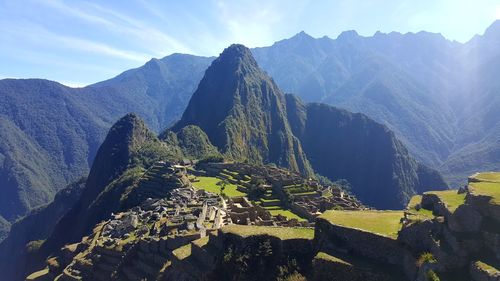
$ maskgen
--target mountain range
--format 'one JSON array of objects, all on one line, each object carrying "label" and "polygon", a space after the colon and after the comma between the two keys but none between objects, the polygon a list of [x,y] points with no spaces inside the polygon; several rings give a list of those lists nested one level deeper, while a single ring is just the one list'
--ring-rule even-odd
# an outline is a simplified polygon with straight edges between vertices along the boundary
[{"label": "mountain range", "polygon": [[[281,90],[298,95],[305,102],[323,102],[354,112],[359,112],[390,128],[414,157],[430,167],[438,169],[453,186],[459,183],[458,179],[479,170],[499,169],[500,149],[499,82],[495,75],[500,66],[500,58],[497,47],[500,40],[500,22],[496,21],[482,34],[463,44],[447,40],[442,35],[425,32],[401,34],[394,32],[387,34],[378,32],[372,37],[362,37],[354,31],[343,32],[336,40],[325,37],[316,39],[302,32],[291,38],[277,42],[269,47],[252,49],[257,64],[270,75]],[[0,123],[2,134],[0,141],[0,224],[5,234],[10,224],[32,210],[51,201],[56,192],[87,173],[107,130],[115,120],[129,112],[137,112],[156,133],[168,127],[180,118],[205,70],[215,58],[175,54],[162,59],[153,59],[140,68],[127,71],[112,79],[82,88],[70,88],[55,82],[36,79],[0,79]],[[285,141],[287,149],[298,149],[293,138]],[[246,115],[236,111],[228,121],[242,119]],[[248,151],[240,151],[235,147],[228,150],[233,154],[248,155]],[[308,157],[309,164],[294,160],[306,170],[314,161]],[[219,146],[225,140],[214,139],[214,145]],[[301,149],[305,151],[305,141],[301,140]],[[263,154],[263,159],[272,156]],[[294,138],[301,138],[294,132]],[[292,159],[282,159],[283,163]]]},{"label": "mountain range", "polygon": [[[437,172],[419,163],[411,157],[404,146],[387,127],[372,120],[364,114],[352,113],[323,104],[306,104],[293,95],[285,95],[271,78],[259,67],[250,50],[242,45],[232,45],[212,62],[190,100],[180,120],[158,137],[137,114],[127,114],[112,126],[97,153],[83,188],[81,183],[73,185],[64,192],[67,196],[59,195],[54,202],[14,224],[13,229],[17,236],[9,236],[0,246],[0,262],[3,272],[14,279],[22,277],[26,270],[36,268],[43,259],[64,245],[79,241],[93,229],[97,223],[107,218],[113,213],[120,212],[141,204],[145,198],[138,197],[136,190],[141,188],[140,179],[145,180],[144,172],[159,161],[179,161],[184,158],[192,158],[192,151],[197,151],[197,160],[221,154],[228,161],[246,162],[259,165],[274,164],[309,177],[315,177],[315,171],[333,180],[345,179],[351,183],[353,193],[366,204],[379,208],[399,208],[405,205],[412,196],[432,188],[446,189],[447,185]],[[33,240],[44,242],[37,247],[21,247]],[[45,217],[49,210],[59,210],[66,207],[66,212],[55,212],[53,217]],[[36,217],[45,222],[36,227],[32,224]],[[62,198],[67,198],[68,204],[62,207]]]}]

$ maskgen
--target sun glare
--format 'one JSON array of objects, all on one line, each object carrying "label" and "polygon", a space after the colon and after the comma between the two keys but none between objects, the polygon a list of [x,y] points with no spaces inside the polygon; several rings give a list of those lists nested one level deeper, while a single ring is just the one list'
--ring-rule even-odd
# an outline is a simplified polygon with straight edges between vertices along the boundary
[{"label": "sun glare", "polygon": [[500,19],[500,6],[497,6],[495,16],[496,19]]}]

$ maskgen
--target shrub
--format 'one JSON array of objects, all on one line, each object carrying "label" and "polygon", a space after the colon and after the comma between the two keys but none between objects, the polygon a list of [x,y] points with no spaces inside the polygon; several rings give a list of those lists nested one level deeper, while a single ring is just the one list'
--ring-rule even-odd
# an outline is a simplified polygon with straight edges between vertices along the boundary
[{"label": "shrub", "polygon": [[429,281],[440,281],[440,279],[436,273],[432,270],[428,270],[426,274],[426,279]]},{"label": "shrub", "polygon": [[425,252],[421,254],[421,255],[417,261],[417,266],[419,267],[423,265],[425,263],[436,263],[437,261],[433,255],[431,254],[433,253]]},{"label": "shrub", "polygon": [[219,154],[220,155],[210,155],[202,159],[197,163],[199,163],[203,164],[204,163],[220,163],[224,162],[224,158],[223,156]]},{"label": "shrub", "polygon": [[29,253],[36,253],[38,251],[45,241],[46,240],[33,240],[35,241],[31,241],[26,244],[26,251]]}]

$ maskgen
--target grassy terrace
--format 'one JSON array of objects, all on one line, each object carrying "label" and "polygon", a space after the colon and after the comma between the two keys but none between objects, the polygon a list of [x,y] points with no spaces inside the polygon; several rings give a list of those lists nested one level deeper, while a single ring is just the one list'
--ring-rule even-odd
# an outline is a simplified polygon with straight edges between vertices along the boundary
[{"label": "grassy terrace", "polygon": [[203,237],[193,241],[192,243],[199,247],[202,247],[206,245],[207,243],[208,245],[209,240],[209,236],[204,236],[206,237]]},{"label": "grassy terrace", "polygon": [[192,245],[189,243],[176,249],[172,251],[172,253],[177,259],[182,260],[183,260],[191,255],[191,249]]},{"label": "grassy terrace", "polygon": [[276,216],[279,214],[288,218],[289,219],[296,219],[299,221],[305,221],[307,220],[297,215],[289,210],[279,209],[275,209],[265,208],[272,214],[270,215]]},{"label": "grassy terrace", "polygon": [[459,206],[465,203],[465,199],[466,193],[458,194],[456,190],[446,190],[444,191],[437,191],[427,192],[424,194],[433,194],[439,197],[439,198],[447,207],[450,212],[454,212]]},{"label": "grassy terrace", "polygon": [[[200,176],[196,178],[200,181],[192,183],[194,187],[198,189],[202,189],[212,193],[219,194],[220,192],[220,188],[217,184],[221,179],[214,177],[210,177]],[[229,197],[235,197],[246,196],[246,194],[241,192],[236,189],[237,187],[236,185],[228,183],[225,188],[224,193]]]},{"label": "grassy terrace", "polygon": [[331,210],[324,213],[319,217],[326,220],[333,224],[349,228],[357,229],[394,239],[397,239],[398,232],[401,228],[400,220],[403,216],[403,211],[374,211],[370,210],[362,211],[341,211]]},{"label": "grassy terrace", "polygon": [[319,259],[331,262],[339,263],[347,265],[351,265],[351,264],[341,259],[330,255],[323,252],[318,252],[318,253],[315,257],[315,259]]},{"label": "grassy terrace", "polygon": [[50,273],[48,268],[44,268],[43,270],[38,271],[31,274],[27,277],[26,276],[26,280],[45,280],[45,277],[44,279],[40,279],[44,276]]},{"label": "grassy terrace", "polygon": [[495,182],[500,183],[500,172],[483,172],[485,173],[480,173],[475,175],[474,177],[479,180],[484,181]]},{"label": "grassy terrace", "polygon": [[280,227],[258,226],[236,225],[227,225],[220,230],[224,233],[229,233],[244,237],[263,235],[273,236],[282,240],[295,239],[307,239],[312,240],[314,237],[314,228],[298,228]]},{"label": "grassy terrace", "polygon": [[434,216],[432,211],[427,209],[419,208],[417,211],[417,205],[421,204],[422,199],[422,195],[416,195],[411,198],[409,204],[408,202],[407,208],[408,212],[417,216],[417,218],[426,219],[432,219]]},{"label": "grassy terrace", "polygon": [[487,196],[491,197],[490,203],[498,205],[500,202],[500,173],[482,173],[475,175],[475,178],[481,180],[481,182],[473,182],[469,184],[470,190],[473,195],[480,195]]}]

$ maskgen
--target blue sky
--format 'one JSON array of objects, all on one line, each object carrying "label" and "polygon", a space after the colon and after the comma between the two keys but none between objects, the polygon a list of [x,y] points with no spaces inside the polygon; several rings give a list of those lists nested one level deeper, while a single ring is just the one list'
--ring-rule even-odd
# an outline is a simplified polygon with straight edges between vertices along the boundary
[{"label": "blue sky", "polygon": [[140,66],[153,57],[160,58],[175,52],[203,55],[218,55],[224,48],[232,43],[242,43],[250,47],[265,46],[282,39],[291,37],[302,30],[315,37],[328,36],[335,39],[343,30],[356,30],[360,35],[370,36],[379,31],[417,32],[423,30],[442,33],[448,39],[466,42],[475,34],[481,34],[496,19],[500,19],[500,0],[477,0],[473,1],[451,0],[364,0],[358,1],[346,0],[334,1],[304,0],[259,0],[239,1],[206,0],[158,1],[136,0],[81,1],[45,0],[0,0],[0,78],[44,78],[58,81],[71,86],[81,86],[110,78],[127,69]]}]

